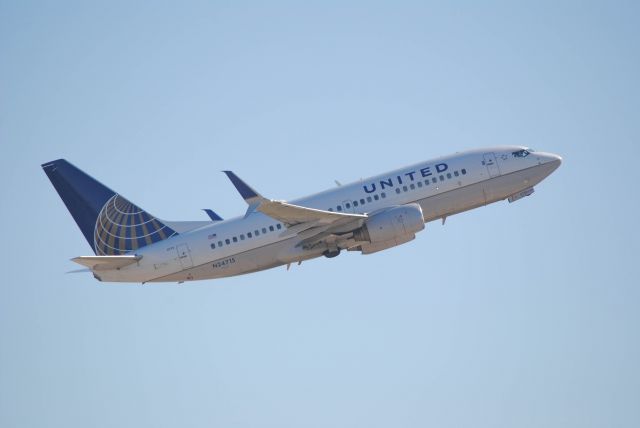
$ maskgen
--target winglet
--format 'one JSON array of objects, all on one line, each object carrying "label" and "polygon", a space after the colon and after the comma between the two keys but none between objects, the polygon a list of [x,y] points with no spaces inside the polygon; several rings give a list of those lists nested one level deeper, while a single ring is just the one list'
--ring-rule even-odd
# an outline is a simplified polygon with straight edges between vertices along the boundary
[{"label": "winglet", "polygon": [[236,175],[231,171],[223,171],[228,177],[236,188],[243,198],[247,201],[254,198],[260,197],[260,195]]},{"label": "winglet", "polygon": [[223,218],[221,217],[211,209],[202,209],[209,217],[212,221],[223,221]]},{"label": "winglet", "polygon": [[245,217],[252,213],[260,204],[265,198],[257,192],[231,171],[223,171],[228,177],[236,188],[245,201],[249,206],[245,215]]}]

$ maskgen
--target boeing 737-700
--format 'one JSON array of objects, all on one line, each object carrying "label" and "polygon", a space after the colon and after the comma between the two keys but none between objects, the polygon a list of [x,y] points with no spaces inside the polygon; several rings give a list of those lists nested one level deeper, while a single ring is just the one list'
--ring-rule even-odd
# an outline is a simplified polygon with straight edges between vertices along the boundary
[{"label": "boeing 737-700", "polygon": [[181,222],[160,220],[100,183],[64,159],[44,163],[42,167],[96,255],[77,257],[71,260],[86,267],[98,280],[108,282],[181,282],[226,277],[254,272],[324,256],[330,258],[339,255],[344,250],[371,254],[409,242],[430,222],[505,199],[512,202],[532,194],[535,186],[560,166],[562,160],[560,156],[519,146],[472,150],[416,164],[288,202],[266,198],[231,171],[224,171],[249,207],[244,215],[224,221],[213,210],[205,210],[211,221]]}]

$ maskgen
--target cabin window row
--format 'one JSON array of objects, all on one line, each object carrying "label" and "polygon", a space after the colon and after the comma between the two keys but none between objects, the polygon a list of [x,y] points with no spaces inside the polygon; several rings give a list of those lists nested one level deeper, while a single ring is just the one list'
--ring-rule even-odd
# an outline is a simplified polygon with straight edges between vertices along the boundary
[{"label": "cabin window row", "polygon": [[[342,204],[335,207],[335,211],[339,212],[343,212],[343,209],[349,210],[353,207],[354,209],[360,206],[364,206],[367,203],[372,203],[374,200],[377,201],[381,199],[385,199],[387,196],[385,192],[381,192],[379,195],[377,194],[363,198],[354,200],[351,202],[344,202],[344,209]],[[328,211],[334,212],[334,208],[330,207]]]},{"label": "cabin window row", "polygon": [[217,244],[215,242],[210,244],[211,249],[222,247],[224,245],[228,245],[242,241],[246,239],[251,239],[267,233],[282,229],[282,224],[279,223],[275,225],[271,225],[260,229],[256,229],[252,232],[247,232],[245,236],[245,234],[240,234],[239,236],[235,236],[218,241]]},{"label": "cabin window row", "polygon": [[466,175],[467,171],[464,168],[459,171],[453,171],[453,173],[442,174],[437,177],[428,178],[423,181],[419,181],[416,183],[412,183],[408,186],[406,185],[396,188],[396,193],[399,194],[403,191],[406,192],[410,190],[415,190],[417,185],[418,188],[422,188],[423,186],[427,186],[438,183],[438,181],[443,182],[454,177],[458,177],[461,175]]}]

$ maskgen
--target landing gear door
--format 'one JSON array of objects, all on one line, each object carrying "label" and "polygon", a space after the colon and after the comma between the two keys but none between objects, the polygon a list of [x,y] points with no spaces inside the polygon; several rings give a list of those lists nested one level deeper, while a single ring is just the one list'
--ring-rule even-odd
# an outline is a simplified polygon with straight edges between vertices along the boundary
[{"label": "landing gear door", "polygon": [[500,175],[500,172],[498,167],[496,158],[494,153],[485,153],[483,156],[483,164],[486,167],[490,177],[496,177]]},{"label": "landing gear door", "polygon": [[181,244],[176,246],[177,256],[178,256],[178,260],[183,270],[193,267],[193,262],[191,257],[190,250],[187,244]]}]

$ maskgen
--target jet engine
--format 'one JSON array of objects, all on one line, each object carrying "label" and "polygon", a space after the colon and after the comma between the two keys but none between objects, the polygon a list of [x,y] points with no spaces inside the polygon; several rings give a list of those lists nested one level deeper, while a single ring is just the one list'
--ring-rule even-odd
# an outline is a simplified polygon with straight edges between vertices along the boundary
[{"label": "jet engine", "polygon": [[362,251],[362,254],[370,254],[408,242],[415,238],[415,234],[425,228],[421,206],[415,203],[406,205],[392,207],[376,214],[368,218],[363,226],[354,232],[353,240],[358,241],[364,241],[365,243],[360,245],[358,249]]}]

